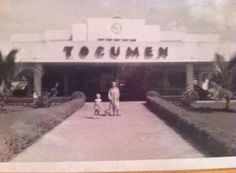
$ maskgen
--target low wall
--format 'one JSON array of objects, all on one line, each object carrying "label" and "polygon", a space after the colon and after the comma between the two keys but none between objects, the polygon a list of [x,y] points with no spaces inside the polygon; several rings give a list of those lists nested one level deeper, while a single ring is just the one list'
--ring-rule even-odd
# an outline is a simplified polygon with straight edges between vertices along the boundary
[{"label": "low wall", "polygon": [[204,150],[208,155],[213,156],[236,156],[236,145],[232,141],[233,137],[234,139],[233,133],[229,138],[224,135],[220,129],[211,124],[204,123],[203,118],[200,119],[198,116],[193,113],[187,111],[182,108],[175,105],[165,100],[156,94],[152,90],[152,92],[147,93],[147,105],[150,109],[171,126],[175,128],[183,134],[187,136],[194,141],[194,143],[198,144],[200,148]]},{"label": "low wall", "polygon": [[9,128],[4,135],[5,136],[0,136],[0,161],[8,161],[18,154],[33,143],[40,137],[48,132],[84,105],[86,99],[85,95],[81,92],[76,92],[71,96],[69,101],[58,106],[54,106],[45,108],[41,108],[28,110],[21,113],[20,118],[16,111],[16,113],[12,115],[13,122],[11,123]]}]

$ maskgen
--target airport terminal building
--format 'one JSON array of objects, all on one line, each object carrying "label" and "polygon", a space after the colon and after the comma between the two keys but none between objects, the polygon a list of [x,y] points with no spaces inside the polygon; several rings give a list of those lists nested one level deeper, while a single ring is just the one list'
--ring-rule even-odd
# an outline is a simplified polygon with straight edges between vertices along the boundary
[{"label": "airport terminal building", "polygon": [[121,91],[121,100],[144,100],[147,90],[155,90],[164,95],[174,94],[178,94],[185,88],[186,84],[191,82],[194,76],[201,83],[203,75],[212,70],[212,64],[214,60],[214,55],[216,52],[222,54],[227,60],[236,52],[236,43],[228,41],[221,40],[218,35],[210,34],[196,34],[172,30],[170,31],[163,30],[159,25],[149,25],[142,19],[127,19],[116,17],[114,18],[90,18],[84,23],[73,24],[70,31],[54,30],[43,33],[12,34],[8,42],[0,42],[0,48],[3,53],[7,53],[10,49],[16,48],[20,50],[17,56],[17,61],[34,67],[38,69],[32,76],[32,81],[29,83],[37,90],[39,94],[53,87],[55,83],[59,83],[59,95],[64,96],[70,95],[73,91],[82,91],[87,95],[88,100],[92,100],[97,92],[101,93],[104,100],[107,100],[107,92],[110,86],[111,81],[117,81]]}]

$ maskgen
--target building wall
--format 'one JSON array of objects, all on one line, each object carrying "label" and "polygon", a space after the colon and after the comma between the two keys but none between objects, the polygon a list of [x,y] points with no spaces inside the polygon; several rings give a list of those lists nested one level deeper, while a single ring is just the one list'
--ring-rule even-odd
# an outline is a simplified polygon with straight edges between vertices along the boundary
[{"label": "building wall", "polygon": [[99,39],[135,39],[138,41],[143,41],[145,33],[142,32],[145,30],[145,21],[141,19],[134,19],[130,20],[128,19],[112,18],[106,19],[108,18],[91,18],[87,20],[88,32],[88,41],[96,41]]},{"label": "building wall", "polygon": [[[161,30],[159,25],[147,25],[143,19],[132,19],[110,18],[89,18],[86,23],[73,24],[71,31],[55,30],[44,32],[46,33],[12,34],[12,35],[8,43],[0,43],[1,49],[8,50],[15,48],[19,49],[21,51],[17,54],[18,60],[25,62],[94,62],[102,62],[103,60],[106,62],[148,62],[209,62],[213,61],[216,52],[224,55],[227,61],[236,52],[236,43],[232,42],[222,42],[218,35],[210,34],[194,34],[185,32],[171,31],[165,31]],[[157,57],[158,48],[168,48],[168,55],[164,58],[155,58],[145,59],[144,54],[144,49],[150,46],[153,48],[153,57]],[[134,48],[138,47],[140,54],[139,58],[126,60],[125,57],[125,51],[128,47]],[[116,59],[109,58],[109,50],[111,46],[120,47],[121,51],[120,56]],[[97,59],[94,54],[95,50],[99,46],[104,46],[104,59]],[[88,47],[89,51],[89,55],[83,59],[79,58],[78,54],[82,46]],[[73,47],[70,58],[65,58],[65,54],[64,47],[69,46]]]},{"label": "building wall", "polygon": [[[99,63],[106,62],[134,62],[138,63],[147,62],[151,62],[155,63],[162,62],[212,62],[214,59],[214,55],[216,52],[225,55],[226,60],[229,60],[231,56],[235,53],[236,47],[235,43],[202,42],[136,42],[116,42],[112,41],[108,42],[96,42],[86,41],[81,42],[67,41],[57,41],[55,42],[16,42],[9,44],[4,44],[4,46],[0,46],[7,52],[7,49],[16,48],[20,50],[17,56],[18,60],[22,62],[62,62],[66,63],[75,62],[88,62],[92,63],[95,62]],[[130,48],[133,50],[137,47],[139,52],[139,57],[134,57],[126,58],[127,49]],[[113,46],[116,50],[120,48],[120,55],[114,58],[110,56],[110,50]],[[89,51],[88,55],[85,57],[80,57],[79,54],[83,47],[87,47]],[[168,53],[166,57],[159,57],[159,48],[168,49]],[[145,57],[145,49],[151,46],[153,56],[149,58]],[[99,47],[103,47],[103,52],[104,56],[100,57],[96,57],[96,51]],[[72,47],[70,58],[66,58],[65,53],[65,47]]]},{"label": "building wall", "polygon": [[78,24],[73,24],[72,27],[72,40],[75,41],[86,41],[88,36],[87,31],[87,25],[85,24],[80,23]]}]

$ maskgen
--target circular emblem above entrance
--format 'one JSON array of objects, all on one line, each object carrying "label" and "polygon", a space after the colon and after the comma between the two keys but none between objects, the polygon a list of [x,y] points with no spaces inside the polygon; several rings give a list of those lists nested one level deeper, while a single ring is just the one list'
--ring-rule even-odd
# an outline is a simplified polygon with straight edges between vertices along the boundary
[{"label": "circular emblem above entrance", "polygon": [[116,34],[119,34],[122,30],[122,26],[118,23],[116,23],[111,26],[111,31]]}]

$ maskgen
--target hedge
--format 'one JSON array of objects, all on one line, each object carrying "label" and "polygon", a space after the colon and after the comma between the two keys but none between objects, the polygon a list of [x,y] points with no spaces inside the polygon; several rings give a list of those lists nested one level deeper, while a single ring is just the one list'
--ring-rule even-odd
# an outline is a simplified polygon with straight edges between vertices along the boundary
[{"label": "hedge", "polygon": [[184,109],[173,104],[160,97],[156,96],[159,94],[154,95],[152,90],[150,94],[149,91],[146,96],[147,102],[147,106],[162,119],[168,123],[168,124],[176,129],[184,135],[188,137],[193,140],[193,142],[197,144],[205,153],[211,156],[236,156],[236,142],[234,134],[230,135],[224,133],[224,130],[218,127],[214,126],[214,124],[205,123],[203,117],[200,117],[193,113],[185,110]]},{"label": "hedge", "polygon": [[25,111],[23,115],[18,118],[16,118],[9,128],[9,129],[5,136],[0,136],[0,161],[9,161],[26,148],[35,142],[40,137],[45,134],[56,126],[84,105],[86,98],[84,94],[80,92],[76,92],[71,96],[69,101],[58,106],[54,106],[47,108],[41,108]]}]

